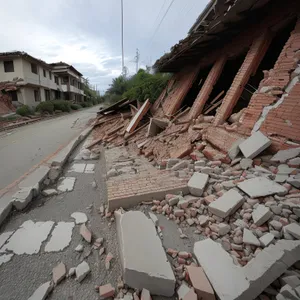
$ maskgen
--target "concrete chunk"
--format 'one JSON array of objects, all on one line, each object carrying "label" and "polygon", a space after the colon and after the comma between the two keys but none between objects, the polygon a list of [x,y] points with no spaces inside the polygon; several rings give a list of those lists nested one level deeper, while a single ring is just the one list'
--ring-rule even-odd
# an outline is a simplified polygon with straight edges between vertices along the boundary
[{"label": "concrete chunk", "polygon": [[242,159],[240,162],[240,166],[243,167],[241,168],[245,170],[251,167],[252,167],[253,161],[254,160],[247,158]]},{"label": "concrete chunk", "polygon": [[286,192],[286,188],[275,182],[264,177],[256,177],[244,181],[238,184],[238,187],[252,198],[262,197],[265,196]]},{"label": "concrete chunk", "polygon": [[31,201],[33,197],[33,187],[26,187],[22,188],[12,196],[12,203],[14,207],[18,210],[23,210]]},{"label": "concrete chunk", "polygon": [[287,284],[293,288],[293,289],[298,287],[299,285],[300,287],[300,280],[296,275],[292,275],[290,276],[286,276],[281,279],[284,284]]},{"label": "concrete chunk", "polygon": [[295,157],[299,155],[300,153],[300,147],[298,148],[294,148],[285,150],[281,150],[276,153],[271,159],[271,161],[279,162],[283,163],[290,159]]},{"label": "concrete chunk", "polygon": [[233,143],[229,151],[228,150],[228,155],[232,161],[233,160],[238,156],[238,155],[240,151],[239,145],[245,141],[245,139],[241,139],[243,138],[239,139]]},{"label": "concrete chunk", "polygon": [[265,247],[269,246],[273,241],[275,238],[275,237],[272,233],[268,233],[259,238],[259,240],[262,246]]},{"label": "concrete chunk", "polygon": [[284,227],[284,230],[290,234],[297,239],[300,240],[300,226],[296,223],[292,223],[287,225]]},{"label": "concrete chunk", "polygon": [[207,239],[202,241],[196,242],[194,246],[194,253],[198,261],[214,289],[216,293],[221,300],[233,300],[238,299],[242,300],[242,296],[243,292],[249,288],[249,283],[243,274],[242,268],[234,264],[232,259],[230,255],[222,248],[221,244],[215,242],[210,239]]},{"label": "concrete chunk", "polygon": [[53,289],[53,285],[51,281],[50,281],[41,285],[33,294],[28,300],[45,300],[50,293]]},{"label": "concrete chunk", "polygon": [[53,270],[52,272],[53,276],[53,281],[56,286],[58,284],[65,278],[66,274],[66,266],[62,262],[56,266]]},{"label": "concrete chunk", "polygon": [[64,178],[65,177],[61,178],[61,181],[59,185],[58,186],[58,190],[62,192],[65,192],[72,191],[74,187],[76,179],[75,177],[66,177]]},{"label": "concrete chunk", "polygon": [[47,176],[50,170],[50,168],[46,166],[41,166],[39,167],[25,178],[25,179],[20,182],[18,186],[21,188],[32,187],[37,186],[42,183]]},{"label": "concrete chunk", "polygon": [[228,191],[222,196],[215,201],[209,204],[209,210],[214,214],[222,218],[226,218],[228,216],[232,214],[244,203],[244,199],[242,195],[235,190],[233,189],[232,189]]},{"label": "concrete chunk", "polygon": [[83,281],[84,279],[90,272],[91,271],[89,265],[88,266],[87,262],[83,261],[82,263],[77,266],[75,271],[76,275],[76,280],[79,282]]},{"label": "concrete chunk", "polygon": [[190,192],[193,196],[202,196],[203,193],[207,183],[209,179],[209,176],[206,174],[198,173],[194,173],[192,177],[190,179],[188,183],[188,187]]},{"label": "concrete chunk", "polygon": [[244,227],[243,236],[243,243],[246,244],[253,245],[258,247],[260,246],[260,242],[253,233],[249,230],[245,228]]},{"label": "concrete chunk", "polygon": [[271,145],[272,141],[259,131],[257,131],[239,145],[239,147],[243,154],[246,158],[253,158],[263,151]]},{"label": "concrete chunk", "polygon": [[255,224],[255,225],[260,226],[270,219],[270,218],[272,215],[272,214],[269,208],[264,206],[265,205],[258,205],[256,209],[252,212],[252,218]]},{"label": "concrete chunk", "polygon": [[203,270],[201,267],[187,266],[187,271],[189,275],[190,280],[192,284],[199,299],[208,300],[214,300],[215,298],[214,292],[212,287]]},{"label": "concrete chunk", "polygon": [[169,263],[152,220],[148,219],[142,212],[136,211],[132,211],[122,214],[117,210],[115,213],[117,229],[121,260],[124,274],[124,282],[129,286],[133,288],[141,289],[145,288],[149,290],[151,294],[167,296],[172,296],[175,288],[175,278],[171,267]]},{"label": "concrete chunk", "polygon": [[9,214],[12,208],[12,195],[8,193],[6,194],[4,194],[0,199],[0,225],[2,224]]}]

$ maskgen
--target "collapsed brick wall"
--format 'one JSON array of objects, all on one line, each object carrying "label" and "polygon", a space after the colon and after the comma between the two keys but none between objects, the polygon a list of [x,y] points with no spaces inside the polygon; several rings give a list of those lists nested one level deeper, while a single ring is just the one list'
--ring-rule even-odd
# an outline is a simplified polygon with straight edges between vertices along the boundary
[{"label": "collapsed brick wall", "polygon": [[[300,20],[298,20],[294,30],[283,49],[273,69],[265,73],[266,77],[261,83],[259,89],[260,92],[255,93],[243,115],[241,121],[242,126],[239,128],[239,132],[244,133],[250,133],[256,123],[262,115],[263,108],[268,106],[275,105],[283,93],[285,88],[291,80],[291,74],[297,66],[298,57],[300,48]],[[281,136],[296,141],[300,141],[300,113],[299,84],[296,84],[278,107],[272,108],[260,126],[261,131],[270,136]]]}]

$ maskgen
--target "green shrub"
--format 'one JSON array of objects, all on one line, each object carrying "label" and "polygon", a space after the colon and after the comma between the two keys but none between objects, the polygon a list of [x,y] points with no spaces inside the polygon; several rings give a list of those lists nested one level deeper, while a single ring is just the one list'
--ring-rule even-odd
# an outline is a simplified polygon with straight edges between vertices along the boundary
[{"label": "green shrub", "polygon": [[84,108],[87,107],[87,102],[79,102],[78,104],[82,107]]},{"label": "green shrub", "polygon": [[96,98],[93,98],[91,102],[93,103],[93,105],[99,104],[98,103],[98,102]]},{"label": "green shrub", "polygon": [[32,114],[32,112],[31,108],[27,105],[22,105],[24,106],[19,107],[16,111],[17,114],[23,116],[27,116]]},{"label": "green shrub", "polygon": [[54,107],[54,111],[59,110],[65,112],[70,112],[71,110],[71,106],[69,101],[63,100],[54,100],[50,102],[53,103]]},{"label": "green shrub", "polygon": [[82,105],[76,104],[71,104],[71,109],[73,110],[77,110],[83,107],[80,106]]},{"label": "green shrub", "polygon": [[86,103],[86,107],[92,107],[93,106],[93,102],[91,101],[87,101]]},{"label": "green shrub", "polygon": [[48,101],[44,102],[42,102],[36,107],[36,111],[43,113],[47,112],[51,114],[52,114],[54,110],[54,106],[52,102]]}]

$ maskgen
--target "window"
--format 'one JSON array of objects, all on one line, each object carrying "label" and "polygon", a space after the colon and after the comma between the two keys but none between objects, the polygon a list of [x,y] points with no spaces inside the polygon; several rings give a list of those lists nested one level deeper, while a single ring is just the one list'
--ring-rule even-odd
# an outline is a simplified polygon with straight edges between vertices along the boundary
[{"label": "window", "polygon": [[52,74],[50,70],[49,72],[49,77],[51,81],[52,79]]},{"label": "window", "polygon": [[13,101],[17,102],[18,100],[17,91],[10,91],[10,95],[12,100]]},{"label": "window", "polygon": [[48,90],[44,90],[45,94],[45,99],[46,101],[50,101],[50,91]]},{"label": "window", "polygon": [[67,77],[63,77],[62,80],[62,84],[67,84],[69,82],[69,78],[66,76]]},{"label": "window", "polygon": [[14,65],[12,60],[10,61],[4,61],[4,69],[6,73],[9,72],[14,72]]},{"label": "window", "polygon": [[43,69],[43,76],[46,77],[46,71],[47,70]]},{"label": "window", "polygon": [[56,76],[54,78],[55,80],[55,82],[58,86],[59,82],[58,77]]},{"label": "window", "polygon": [[39,91],[38,90],[34,90],[34,98],[35,102],[40,102]]},{"label": "window", "polygon": [[37,72],[38,69],[36,64],[32,63],[31,64],[31,69],[32,73],[38,74],[38,70]]}]

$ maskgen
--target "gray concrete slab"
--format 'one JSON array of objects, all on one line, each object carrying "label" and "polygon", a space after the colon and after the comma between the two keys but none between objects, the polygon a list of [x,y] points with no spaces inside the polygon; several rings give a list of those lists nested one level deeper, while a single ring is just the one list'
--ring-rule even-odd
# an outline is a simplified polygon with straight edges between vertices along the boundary
[{"label": "gray concrete slab", "polygon": [[202,195],[207,184],[209,179],[209,175],[200,173],[194,173],[192,177],[190,179],[188,183],[188,187],[190,192],[193,196],[202,196]]},{"label": "gray concrete slab", "polygon": [[53,289],[53,285],[51,281],[48,281],[40,286],[32,295],[28,300],[45,300],[49,294]]},{"label": "gray concrete slab", "polygon": [[11,236],[9,240],[0,250],[0,252],[11,251],[16,254],[20,255],[23,254],[35,254],[39,253],[42,244],[47,238],[53,226],[54,222],[50,221],[44,222],[33,222],[32,219],[24,222],[20,228]]},{"label": "gray concrete slab", "polygon": [[61,251],[63,250],[70,244],[72,236],[72,232],[75,225],[73,222],[59,222],[55,227],[51,235],[50,241],[46,244],[45,248],[45,252],[52,252]]},{"label": "gray concrete slab", "polygon": [[173,296],[175,289],[175,277],[171,268],[152,220],[148,219],[142,212],[135,211],[131,211],[124,214],[119,212],[115,212],[118,234],[118,238],[120,249],[120,254],[123,267],[123,278],[125,283],[130,287],[140,289],[145,288],[149,290],[151,294],[167,296]]},{"label": "gray concrete slab", "polygon": [[9,232],[5,232],[1,234],[0,235],[0,250],[1,248],[6,242],[9,238],[14,232],[15,231],[7,231]]},{"label": "gray concrete slab", "polygon": [[74,188],[75,183],[76,179],[75,177],[63,177],[59,180],[57,188],[59,192],[68,192],[73,190]]},{"label": "gray concrete slab", "polygon": [[47,166],[43,166],[43,165],[39,167],[27,176],[26,176],[24,180],[23,180],[17,185],[21,188],[32,187],[34,187],[42,183],[47,176],[49,172],[50,168]]},{"label": "gray concrete slab", "polygon": [[87,215],[85,213],[79,212],[75,212],[71,214],[71,216],[74,220],[75,218],[75,223],[78,224],[82,224],[87,222],[88,220]]},{"label": "gray concrete slab", "polygon": [[252,135],[239,145],[239,147],[241,151],[246,158],[254,158],[260,153],[271,145],[271,140],[264,135],[264,134],[259,131],[256,132],[252,134]]},{"label": "gray concrete slab", "polygon": [[271,161],[279,162],[283,163],[290,159],[291,159],[299,155],[300,153],[300,148],[291,148],[293,149],[282,150],[278,151],[271,159]]},{"label": "gray concrete slab", "polygon": [[266,196],[284,192],[286,191],[286,188],[275,182],[264,177],[256,177],[244,181],[239,183],[237,186],[244,192],[253,198]]}]

